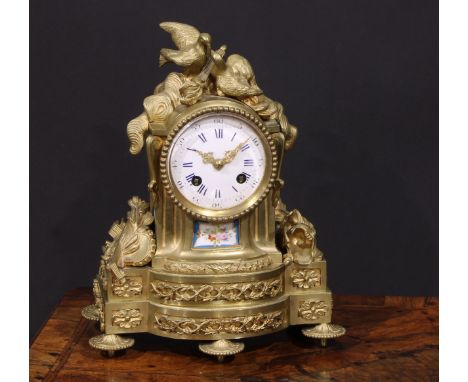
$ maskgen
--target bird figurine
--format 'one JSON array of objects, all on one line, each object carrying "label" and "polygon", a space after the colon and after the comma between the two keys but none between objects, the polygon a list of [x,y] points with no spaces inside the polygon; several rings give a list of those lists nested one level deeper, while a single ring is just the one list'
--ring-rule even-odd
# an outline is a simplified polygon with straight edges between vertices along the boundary
[{"label": "bird figurine", "polygon": [[211,55],[211,36],[207,33],[201,33],[195,28],[189,25],[176,22],[163,22],[159,25],[163,30],[171,34],[172,39],[178,50],[168,49],[165,48],[160,50],[159,65],[160,67],[171,61],[179,66],[186,68],[187,72],[192,73],[199,73],[205,64],[209,53]]},{"label": "bird figurine", "polygon": [[249,97],[261,95],[263,93],[256,83],[254,72],[249,62],[243,56],[236,54],[232,54],[227,58],[225,65],[224,70],[219,70],[216,74],[216,84],[219,96],[229,96],[241,99],[245,97]]}]

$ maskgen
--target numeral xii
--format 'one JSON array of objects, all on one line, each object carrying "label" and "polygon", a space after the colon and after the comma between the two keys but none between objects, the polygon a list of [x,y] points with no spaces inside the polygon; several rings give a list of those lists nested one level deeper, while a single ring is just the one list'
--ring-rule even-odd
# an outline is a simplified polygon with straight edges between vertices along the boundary
[{"label": "numeral xii", "polygon": [[223,129],[221,128],[217,128],[213,131],[215,131],[215,137],[219,139],[222,139],[223,137]]}]

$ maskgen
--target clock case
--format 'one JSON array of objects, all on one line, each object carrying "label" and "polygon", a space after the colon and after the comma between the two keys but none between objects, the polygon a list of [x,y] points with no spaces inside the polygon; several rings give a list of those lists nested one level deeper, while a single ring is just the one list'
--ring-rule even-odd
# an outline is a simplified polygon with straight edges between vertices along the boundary
[{"label": "clock case", "polygon": [[[293,146],[297,129],[289,123],[280,104],[266,97],[256,83],[252,68],[244,56],[232,55],[224,62],[225,46],[212,51],[210,37],[185,24],[167,22],[160,26],[170,33],[179,50],[161,49],[160,63],[172,62],[184,67],[183,73],[171,73],[144,102],[145,111],[129,123],[127,130],[131,145],[130,152],[136,154],[146,147],[149,171],[149,203],[137,197],[130,198],[127,218],[114,223],[109,230],[111,239],[104,244],[98,273],[93,282],[94,304],[84,308],[81,313],[85,318],[98,321],[101,333],[89,339],[90,346],[113,355],[115,351],[131,347],[135,342],[127,334],[147,332],[162,337],[205,341],[199,346],[201,351],[217,356],[219,360],[243,350],[243,343],[231,340],[262,335],[282,330],[291,325],[303,325],[302,331],[305,336],[320,339],[323,346],[327,340],[345,334],[341,326],[332,324],[332,295],[327,286],[326,262],[317,246],[314,226],[296,210],[289,211],[281,200],[280,191],[284,183],[279,176],[284,153]],[[269,176],[244,208],[234,213],[210,215],[209,211],[193,211],[174,196],[165,165],[170,142],[182,126],[204,113],[234,114],[254,122],[269,144]],[[235,221],[238,231],[238,246],[193,248],[194,227],[203,221],[216,228],[220,224]],[[198,60],[181,61],[175,54],[186,55],[189,48],[198,52]]]}]

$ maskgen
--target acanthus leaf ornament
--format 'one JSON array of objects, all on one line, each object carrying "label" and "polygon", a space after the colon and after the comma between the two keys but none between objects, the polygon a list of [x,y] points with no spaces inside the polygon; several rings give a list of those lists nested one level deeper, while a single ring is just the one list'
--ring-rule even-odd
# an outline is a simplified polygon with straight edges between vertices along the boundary
[{"label": "acanthus leaf ornament", "polygon": [[297,210],[293,210],[285,215],[281,223],[281,225],[283,244],[286,250],[286,262],[294,261],[296,264],[307,265],[323,259],[323,253],[318,249],[316,241],[316,231],[313,225]]},{"label": "acanthus leaf ornament", "polygon": [[237,272],[257,272],[268,268],[273,262],[270,256],[266,256],[259,259],[230,262],[194,262],[166,260],[163,265],[164,270],[171,272],[183,274],[210,274],[214,275],[219,274],[225,274]]},{"label": "acanthus leaf ornament", "polygon": [[154,220],[153,216],[149,210],[149,205],[138,197],[134,196],[128,203],[131,209],[128,213],[126,221],[115,222],[108,232],[114,241],[105,243],[103,258],[105,260],[107,269],[112,271],[117,280],[121,280],[126,276],[121,269],[127,266],[140,266],[145,265],[151,261],[156,249],[156,244],[153,231],[148,227]]}]

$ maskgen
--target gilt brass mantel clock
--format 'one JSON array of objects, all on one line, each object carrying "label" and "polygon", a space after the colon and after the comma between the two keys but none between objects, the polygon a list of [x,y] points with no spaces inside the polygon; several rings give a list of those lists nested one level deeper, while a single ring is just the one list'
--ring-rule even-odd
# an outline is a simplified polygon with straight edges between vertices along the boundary
[{"label": "gilt brass mantel clock", "polygon": [[111,355],[116,351],[131,347],[135,341],[124,334],[148,332],[158,336],[201,341],[200,351],[222,358],[243,351],[243,343],[235,340],[279,331],[291,325],[304,325],[302,331],[305,336],[320,339],[324,346],[327,340],[345,334],[344,328],[331,323],[332,295],[327,286],[326,262],[317,246],[314,226],[297,210],[288,210],[281,200],[280,191],[284,183],[279,176],[284,153],[293,146],[298,131],[284,115],[282,105],[267,97],[256,83],[254,73],[247,59],[235,53],[225,59],[226,45],[212,50],[210,35],[185,24],[164,21],[160,27],[170,33],[177,49],[161,49],[160,64],[173,63],[183,68],[183,72],[172,72],[144,101],[144,113],[129,122],[127,129],[132,155],[146,149],[149,169],[149,203],[137,197],[130,198],[127,218],[114,223],[109,231],[112,240],[105,243],[98,273],[93,284],[95,304],[85,307],[82,312],[85,318],[98,321],[102,334],[89,338],[90,345]]}]

